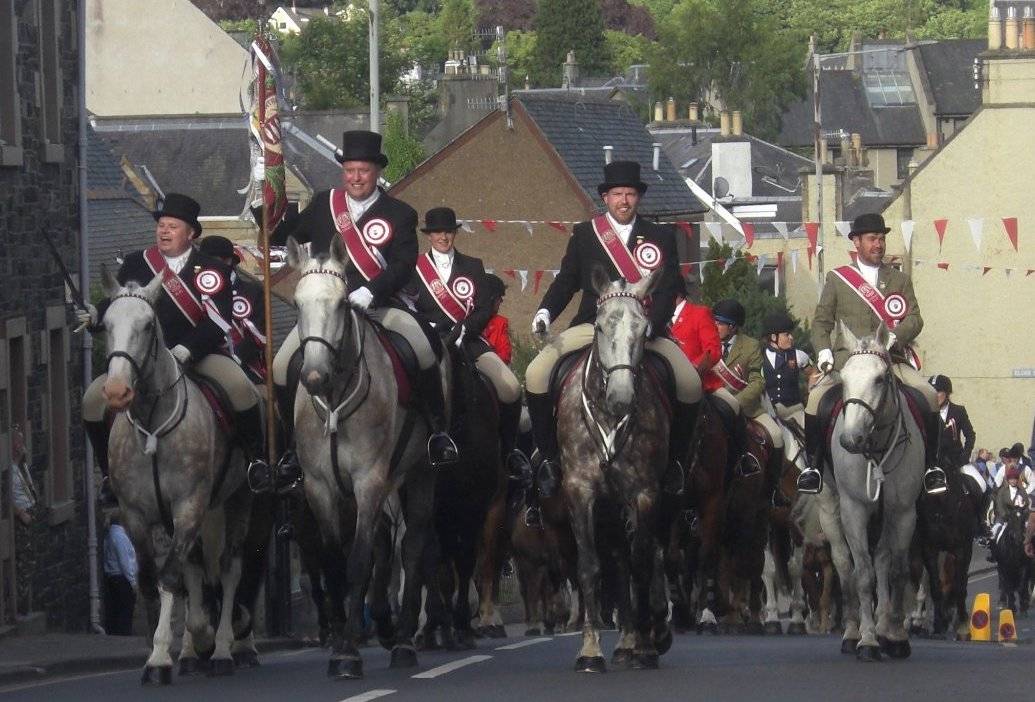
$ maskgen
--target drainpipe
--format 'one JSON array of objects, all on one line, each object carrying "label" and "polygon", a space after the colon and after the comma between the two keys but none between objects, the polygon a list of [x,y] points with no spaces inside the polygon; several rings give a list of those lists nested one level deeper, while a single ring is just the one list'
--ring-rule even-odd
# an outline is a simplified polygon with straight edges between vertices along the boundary
[{"label": "drainpipe", "polygon": [[[79,259],[79,283],[84,299],[89,300],[90,288],[88,218],[87,146],[87,125],[85,65],[86,59],[86,0],[79,0],[77,8],[78,111]],[[100,617],[101,605],[98,572],[98,549],[96,504],[93,475],[94,471],[93,451],[87,440],[84,468],[84,491],[87,515],[87,555],[89,570],[90,627],[92,633],[105,634]],[[82,341],[82,377],[84,390],[92,380],[92,335],[84,330]]]}]

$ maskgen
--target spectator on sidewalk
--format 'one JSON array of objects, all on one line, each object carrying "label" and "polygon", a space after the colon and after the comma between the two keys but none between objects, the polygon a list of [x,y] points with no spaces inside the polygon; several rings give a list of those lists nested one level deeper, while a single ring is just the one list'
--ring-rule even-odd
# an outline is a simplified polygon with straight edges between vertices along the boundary
[{"label": "spectator on sidewalk", "polygon": [[38,502],[38,493],[32,477],[24,441],[24,435],[20,426],[16,424],[12,428],[11,464],[10,468],[11,490],[11,497],[14,514],[20,523],[27,528],[34,520],[34,510]]},{"label": "spectator on sidewalk", "polygon": [[103,564],[105,580],[105,630],[110,635],[132,635],[132,623],[136,599],[137,581],[137,564],[135,550],[117,516],[113,515],[104,541],[103,552]]}]

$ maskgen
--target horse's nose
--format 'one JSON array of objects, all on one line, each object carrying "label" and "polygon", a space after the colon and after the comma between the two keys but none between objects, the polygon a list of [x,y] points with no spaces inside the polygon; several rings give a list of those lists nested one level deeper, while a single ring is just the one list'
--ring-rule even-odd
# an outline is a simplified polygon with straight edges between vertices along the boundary
[{"label": "horse's nose", "polygon": [[863,448],[864,438],[860,435],[851,435],[844,433],[840,437],[840,442],[843,448],[850,452],[858,452]]},{"label": "horse's nose", "polygon": [[120,379],[109,378],[102,387],[102,393],[111,409],[117,411],[123,410],[130,405],[134,397],[134,389]]},{"label": "horse's nose", "polygon": [[315,395],[321,394],[327,382],[327,376],[319,371],[314,369],[307,372],[303,372],[302,377],[302,381],[309,393]]}]

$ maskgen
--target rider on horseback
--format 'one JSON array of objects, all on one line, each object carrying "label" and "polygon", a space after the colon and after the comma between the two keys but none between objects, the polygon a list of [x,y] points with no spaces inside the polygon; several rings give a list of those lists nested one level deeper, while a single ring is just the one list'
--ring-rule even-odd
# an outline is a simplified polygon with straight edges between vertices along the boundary
[{"label": "rider on horseback", "polygon": [[477,368],[492,384],[500,403],[501,450],[513,474],[521,474],[528,460],[515,448],[521,411],[521,386],[512,371],[483,337],[487,323],[495,312],[487,275],[480,259],[462,254],[453,245],[459,226],[452,208],[440,207],[429,210],[425,216],[425,226],[421,228],[430,240],[431,250],[420,256],[409,288],[415,309],[441,336],[453,338],[458,349],[463,348],[468,356],[474,360]]},{"label": "rider on horseback", "polygon": [[[254,386],[239,366],[224,353],[232,304],[229,269],[218,260],[202,253],[192,242],[203,231],[198,219],[200,205],[187,195],[169,193],[153,215],[156,221],[156,246],[127,255],[116,277],[120,284],[134,281],[143,286],[157,276],[164,277],[163,293],[155,306],[165,342],[176,360],[214,383],[224,391],[236,415],[234,423],[239,441],[250,462],[249,470],[265,469],[264,423]],[[109,427],[105,420],[106,400],[102,391],[107,375],[101,375],[93,381],[84,394],[82,412],[84,426],[94,448],[98,464],[105,479],[101,498],[111,494],[107,489]],[[79,321],[95,333],[110,301],[106,300],[79,313]]]},{"label": "rider on horseback", "polygon": [[533,319],[533,333],[545,336],[551,322],[561,314],[576,292],[582,291],[581,302],[570,327],[542,349],[526,369],[526,391],[534,438],[541,459],[539,479],[540,491],[551,494],[558,479],[557,461],[558,452],[553,403],[549,387],[553,369],[562,356],[585,348],[593,342],[597,295],[592,280],[593,268],[600,267],[612,281],[622,278],[634,283],[651,270],[662,268],[661,279],[651,300],[647,347],[665,358],[675,375],[676,395],[669,450],[670,472],[683,473],[678,459],[687,455],[701,397],[701,383],[697,372],[676,344],[665,336],[680,285],[675,233],[672,227],[655,224],[637,216],[637,206],[648,186],[640,180],[640,164],[630,161],[614,161],[604,167],[605,181],[597,187],[608,212],[575,225],[559,270]]},{"label": "rider on horseback", "polygon": [[[282,222],[272,235],[271,244],[284,245],[290,235],[299,243],[311,242],[312,255],[327,254],[333,237],[342,237],[348,257],[349,304],[363,311],[387,329],[404,337],[416,356],[420,369],[417,380],[418,390],[432,433],[427,446],[428,458],[433,466],[447,465],[458,460],[458,449],[448,434],[446,404],[436,351],[437,341],[402,303],[397,302],[397,296],[409,281],[418,255],[417,214],[409,205],[385,193],[378,185],[378,180],[389,159],[381,152],[381,136],[373,132],[359,130],[344,132],[342,151],[335,157],[342,165],[342,188],[322,191],[315,194],[308,206],[293,219]],[[297,326],[288,336],[274,358],[273,373],[277,398],[286,435],[286,446],[292,446],[295,387],[288,387],[288,369],[300,346]],[[300,469],[289,451],[278,464],[274,483],[277,487],[294,484],[300,477]],[[266,488],[270,482],[267,476],[250,475],[251,485]]]},{"label": "rider on horseback", "polygon": [[783,312],[773,312],[766,316],[763,323],[763,331],[766,341],[762,367],[765,382],[766,392],[779,418],[785,422],[793,422],[799,431],[804,430],[804,408],[800,384],[800,376],[802,372],[810,379],[817,373],[808,354],[794,347],[794,340],[792,334],[795,324],[789,315]]},{"label": "rider on horseback", "polygon": [[833,338],[838,320],[859,337],[870,335],[881,321],[891,332],[888,347],[894,361],[893,372],[900,382],[921,392],[929,404],[925,413],[926,465],[924,488],[931,495],[947,490],[945,472],[936,465],[942,423],[934,390],[909,361],[912,355],[911,343],[921,331],[923,324],[911,281],[907,275],[883,263],[886,234],[890,231],[880,214],[862,214],[854,220],[848,237],[854,242],[858,256],[855,264],[838,268],[828,273],[813,320],[812,341],[817,353],[817,365],[825,375],[810,392],[805,417],[806,450],[811,462],[798,478],[798,491],[817,494],[822,488],[823,418],[817,417],[822,397],[836,382],[833,371],[840,370],[850,352],[841,337]]},{"label": "rider on horseback", "polygon": [[1005,480],[996,491],[994,495],[993,507],[996,520],[991,530],[991,543],[995,543],[1001,535],[1005,527],[1007,515],[1015,508],[1026,510],[1031,509],[1031,499],[1021,481],[1021,472],[1019,464],[1020,454],[1010,449],[1003,456]]}]

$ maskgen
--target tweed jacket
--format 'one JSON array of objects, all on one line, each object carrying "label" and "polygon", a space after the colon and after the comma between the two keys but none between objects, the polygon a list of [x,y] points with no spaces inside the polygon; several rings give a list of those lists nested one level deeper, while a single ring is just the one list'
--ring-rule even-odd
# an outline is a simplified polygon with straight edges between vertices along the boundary
[{"label": "tweed jacket", "polygon": [[761,397],[765,389],[765,383],[762,373],[762,353],[760,343],[755,339],[743,333],[739,333],[734,337],[734,342],[723,360],[726,365],[747,381],[747,386],[739,392],[730,392],[737,398],[746,417],[756,417],[764,411],[761,405]]},{"label": "tweed jacket", "polygon": [[[835,369],[841,370],[851,351],[837,330],[837,321],[843,322],[853,334],[860,338],[872,335],[878,327],[880,319],[858,293],[832,272],[828,272],[813,321],[811,334],[813,346],[817,352],[827,348],[833,351]],[[876,287],[884,297],[896,292],[904,297],[907,303],[906,312],[893,331],[902,348],[915,340],[924,325],[910,278],[905,274],[889,266],[882,264],[879,269]],[[891,353],[896,362],[906,361],[901,349],[897,348]]]}]

